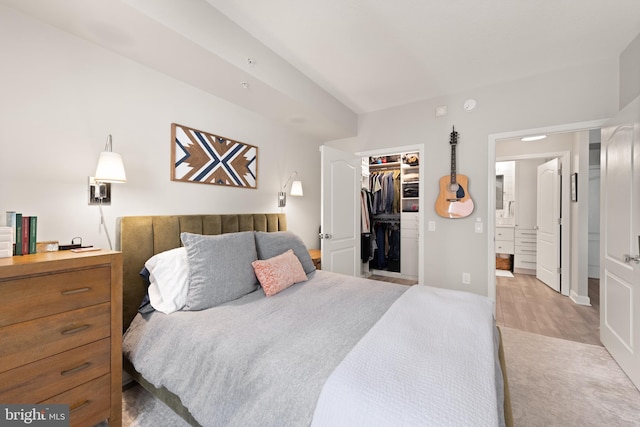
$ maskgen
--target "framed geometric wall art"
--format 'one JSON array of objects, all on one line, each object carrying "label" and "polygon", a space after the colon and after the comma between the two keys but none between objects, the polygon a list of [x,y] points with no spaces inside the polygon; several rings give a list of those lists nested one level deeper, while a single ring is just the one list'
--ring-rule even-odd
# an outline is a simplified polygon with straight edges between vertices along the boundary
[{"label": "framed geometric wall art", "polygon": [[257,189],[257,163],[258,147],[174,123],[171,125],[171,181],[177,181],[219,185]]}]

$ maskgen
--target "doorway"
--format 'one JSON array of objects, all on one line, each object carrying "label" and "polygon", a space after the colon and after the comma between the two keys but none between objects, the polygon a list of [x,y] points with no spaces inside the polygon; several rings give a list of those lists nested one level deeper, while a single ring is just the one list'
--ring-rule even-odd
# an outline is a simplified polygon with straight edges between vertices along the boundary
[{"label": "doorway", "polygon": [[[519,140],[508,139],[498,142],[496,162],[510,161],[515,163],[513,192],[508,203],[512,207],[510,225],[514,230],[514,273],[532,273],[564,296],[570,296],[571,271],[569,267],[571,263],[571,226],[570,201],[566,192],[565,197],[556,196],[552,201],[550,197],[545,200],[546,194],[537,197],[537,168],[550,160],[556,159],[560,167],[556,166],[561,172],[560,180],[563,188],[568,188],[571,170],[570,163],[571,151],[545,152],[539,146],[537,153],[502,155],[501,153],[517,152],[522,153],[523,149]],[[544,202],[548,201],[559,202],[559,212],[554,215],[562,219],[560,223],[549,224],[549,227],[557,227],[557,237],[553,240],[554,246],[547,249],[543,243],[550,240],[541,238],[539,225],[535,219],[540,215],[535,212],[542,206],[539,199]],[[534,241],[533,248],[523,247],[523,251],[535,250],[533,258],[520,253],[521,246],[530,241]],[[505,226],[504,215],[500,216],[497,209],[494,215],[497,225]],[[504,145],[518,144],[521,146],[510,150],[499,146]],[[535,263],[526,267],[521,264],[535,259]],[[556,141],[548,145],[560,147],[564,146]],[[537,233],[539,238],[529,238],[529,233]],[[562,139],[570,139],[566,133]],[[524,181],[528,185],[521,185]],[[521,171],[528,174],[524,176]],[[518,167],[519,162],[523,167]]]},{"label": "doorway", "polygon": [[[488,177],[489,185],[487,221],[488,245],[488,296],[496,300],[495,249],[496,204],[495,183],[496,146],[500,141],[509,140],[515,140],[529,135],[544,134],[550,135],[571,132],[581,132],[600,128],[605,122],[601,120],[569,124],[489,135],[488,140]],[[584,203],[580,205],[565,201],[564,211],[570,214],[562,221],[566,232],[560,238],[569,246],[563,255],[562,264],[567,268],[563,272],[563,278],[567,283],[563,295],[570,296],[574,303],[585,304],[581,297],[588,292],[573,294],[575,283],[584,273],[584,289],[588,289],[587,278],[587,256],[580,256],[582,249],[586,252],[588,244],[588,230],[587,225],[588,207]],[[579,152],[572,153],[565,163],[571,165],[580,159],[587,159],[589,151],[588,142],[583,145],[579,145]],[[562,188],[570,189],[570,172],[562,177]],[[580,170],[586,170],[584,177],[588,175],[588,161],[584,160],[579,164]],[[572,220],[577,218],[575,229],[572,237]],[[547,152],[546,155],[553,154],[564,156],[563,152]],[[517,157],[523,155],[511,153],[511,157]],[[510,156],[505,154],[501,159]]]},{"label": "doorway", "polygon": [[363,215],[369,219],[369,240],[363,239],[362,251],[369,249],[369,258],[362,257],[361,275],[365,277],[388,277],[392,279],[402,279],[412,283],[421,282],[424,274],[423,269],[424,263],[419,262],[422,257],[424,242],[423,238],[424,170],[424,145],[413,145],[355,153],[362,158],[362,184],[363,200],[367,199],[366,194],[373,196],[373,177],[396,176],[394,193],[400,196],[390,204],[388,209],[378,207],[366,213],[363,205]]},{"label": "doorway", "polygon": [[[414,145],[397,147],[390,149],[366,152],[350,153],[327,146],[321,146],[321,190],[322,194],[321,213],[321,260],[323,269],[355,276],[370,276],[369,272],[363,270],[366,264],[361,261],[361,232],[363,228],[361,224],[361,195],[363,168],[369,165],[362,165],[362,159],[375,156],[385,156],[397,153],[417,153],[419,159],[424,159],[424,145]],[[409,224],[417,229],[417,236],[410,252],[417,253],[417,260],[422,259],[424,250],[423,215],[424,208],[418,205],[418,211],[414,218],[418,223]],[[424,162],[419,162],[418,200],[424,201],[424,187],[421,182],[424,175]],[[417,261],[417,283],[424,283],[424,263]],[[342,220],[333,221],[338,218]]]}]

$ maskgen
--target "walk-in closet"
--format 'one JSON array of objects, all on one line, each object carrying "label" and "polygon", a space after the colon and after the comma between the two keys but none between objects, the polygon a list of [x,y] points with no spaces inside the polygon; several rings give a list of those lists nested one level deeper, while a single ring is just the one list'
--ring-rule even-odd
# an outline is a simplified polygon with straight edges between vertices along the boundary
[{"label": "walk-in closet", "polygon": [[362,158],[362,189],[361,193],[362,209],[362,243],[361,252],[364,271],[370,274],[389,275],[411,278],[418,278],[419,188],[420,184],[419,163],[419,153],[412,152],[368,157]]}]

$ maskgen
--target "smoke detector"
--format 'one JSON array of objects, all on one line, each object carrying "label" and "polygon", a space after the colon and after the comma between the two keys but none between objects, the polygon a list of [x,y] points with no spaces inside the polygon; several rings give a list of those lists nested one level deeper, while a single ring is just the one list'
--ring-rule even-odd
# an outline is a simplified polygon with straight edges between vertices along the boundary
[{"label": "smoke detector", "polygon": [[463,107],[465,111],[471,111],[475,109],[477,105],[477,101],[474,99],[469,99],[464,102]]}]

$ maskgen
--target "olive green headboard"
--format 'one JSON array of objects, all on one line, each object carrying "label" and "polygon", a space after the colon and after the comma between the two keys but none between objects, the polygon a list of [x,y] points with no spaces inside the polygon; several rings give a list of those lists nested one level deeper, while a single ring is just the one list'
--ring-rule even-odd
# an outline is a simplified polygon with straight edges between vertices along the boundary
[{"label": "olive green headboard", "polygon": [[139,306],[146,292],[146,285],[139,274],[147,260],[152,256],[158,253],[181,246],[180,233],[185,232],[210,235],[244,231],[283,231],[287,230],[285,214],[238,214],[204,215],[148,216],[140,216],[122,217],[117,219],[116,249],[121,251],[123,255],[123,331],[127,329],[137,312]]}]

